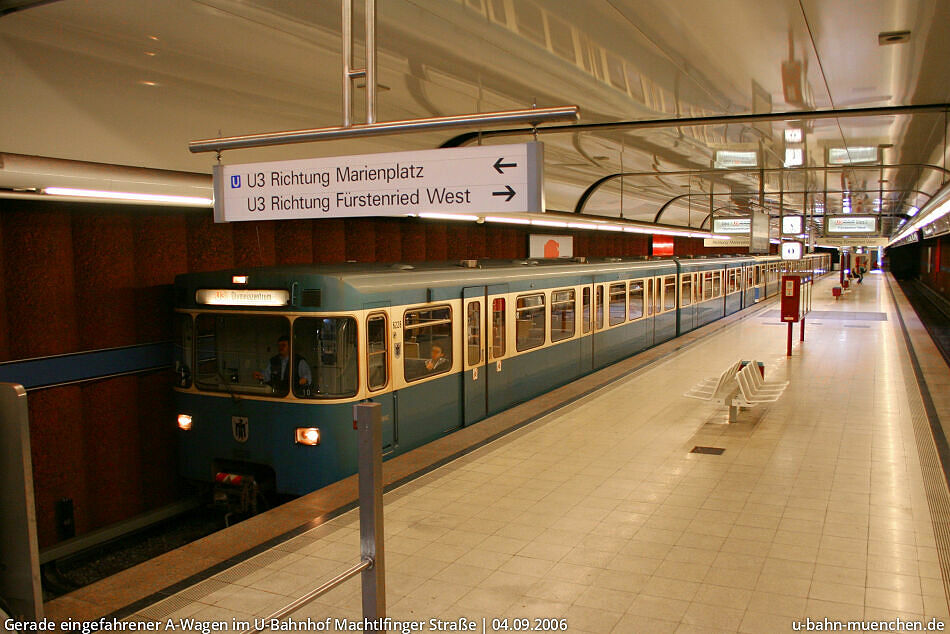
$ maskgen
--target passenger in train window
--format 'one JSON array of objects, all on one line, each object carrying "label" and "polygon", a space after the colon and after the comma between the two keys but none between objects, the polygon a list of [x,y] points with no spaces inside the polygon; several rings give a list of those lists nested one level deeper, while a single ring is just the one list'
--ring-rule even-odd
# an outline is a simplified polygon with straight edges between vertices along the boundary
[{"label": "passenger in train window", "polygon": [[431,348],[431,355],[430,359],[426,361],[425,366],[427,372],[434,373],[443,371],[448,369],[449,364],[449,360],[445,357],[441,346],[437,344],[433,344]]},{"label": "passenger in train window", "polygon": [[[255,379],[269,384],[279,393],[286,392],[289,384],[290,374],[289,360],[290,356],[290,344],[288,336],[282,335],[278,340],[278,354],[271,357],[268,364],[263,371],[254,373]],[[297,369],[297,383],[301,386],[309,386],[312,382],[312,376],[310,367],[306,360],[300,355],[294,355]]]}]

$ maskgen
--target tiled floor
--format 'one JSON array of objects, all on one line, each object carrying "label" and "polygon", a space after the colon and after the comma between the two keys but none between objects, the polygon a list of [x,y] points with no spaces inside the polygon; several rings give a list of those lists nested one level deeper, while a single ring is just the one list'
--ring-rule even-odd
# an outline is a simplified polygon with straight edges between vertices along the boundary
[{"label": "tiled floor", "polygon": [[[867,275],[864,284],[837,303],[830,300],[832,280],[818,282],[815,309],[878,315],[853,328],[827,314],[806,328],[807,339],[786,359],[784,330],[765,326],[761,318],[739,322],[666,360],[406,485],[385,497],[388,615],[395,619],[468,618],[491,625],[494,618],[566,618],[570,632],[790,632],[795,620],[950,619],[904,374],[909,371],[883,275]],[[135,618],[240,619],[261,618],[358,560],[357,514],[353,511],[139,613]],[[740,358],[764,360],[767,377],[792,381],[780,401],[741,414],[739,423],[728,425],[724,406],[681,397],[688,388]],[[298,611],[293,619],[360,618],[360,583],[356,578]],[[697,445],[726,448],[722,456],[689,453]]]}]

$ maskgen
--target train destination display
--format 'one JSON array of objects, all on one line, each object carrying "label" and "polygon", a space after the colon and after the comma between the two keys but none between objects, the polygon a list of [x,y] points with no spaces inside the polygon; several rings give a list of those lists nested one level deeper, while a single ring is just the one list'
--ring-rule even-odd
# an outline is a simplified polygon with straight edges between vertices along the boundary
[{"label": "train destination display", "polygon": [[543,212],[541,178],[543,147],[541,143],[529,143],[306,159],[235,165],[219,165],[214,168],[214,217],[216,222],[332,217],[409,215],[423,212],[458,213],[515,212]]}]

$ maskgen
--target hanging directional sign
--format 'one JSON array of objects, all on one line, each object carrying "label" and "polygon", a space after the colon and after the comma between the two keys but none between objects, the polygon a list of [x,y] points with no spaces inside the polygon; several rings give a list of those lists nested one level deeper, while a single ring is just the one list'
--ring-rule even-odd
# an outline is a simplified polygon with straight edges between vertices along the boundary
[{"label": "hanging directional sign", "polygon": [[402,216],[424,212],[457,213],[543,212],[542,187],[543,145],[535,143],[483,146],[297,160],[236,165],[219,165],[214,168],[214,217],[216,222],[358,216]]}]

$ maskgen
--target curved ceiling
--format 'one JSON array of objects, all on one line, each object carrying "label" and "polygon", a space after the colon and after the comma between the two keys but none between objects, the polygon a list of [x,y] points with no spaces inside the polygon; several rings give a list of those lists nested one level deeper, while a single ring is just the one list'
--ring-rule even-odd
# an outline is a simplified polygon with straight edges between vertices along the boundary
[{"label": "curved ceiling", "polygon": [[[950,4],[939,0],[717,0],[388,0],[378,3],[379,121],[577,103],[586,122],[950,102],[950,37]],[[0,17],[0,152],[209,174],[214,156],[189,154],[186,143],[201,138],[341,124],[341,8],[337,0],[158,0],[150,2],[62,0],[46,3],[0,2],[0,10],[25,7]],[[779,190],[786,208],[903,213],[935,191],[945,180],[939,170],[854,168],[767,175],[761,201],[757,174],[709,173],[718,150],[755,151],[763,167],[780,168],[785,160],[785,129],[801,129],[805,165],[824,166],[831,150],[867,148],[888,164],[942,163],[946,157],[946,114],[924,114],[787,122],[546,135],[545,194],[550,208],[570,211],[589,184],[616,171],[646,173],[612,181],[587,201],[588,213],[652,221],[659,207],[676,196],[663,221],[700,226],[712,205],[720,214],[759,205],[777,211]],[[222,160],[233,163],[439,147],[452,134],[419,134],[226,152]],[[0,171],[0,188],[36,188],[37,180]],[[879,32],[911,31],[907,43],[880,45]],[[689,176],[655,173],[705,169]]]}]

